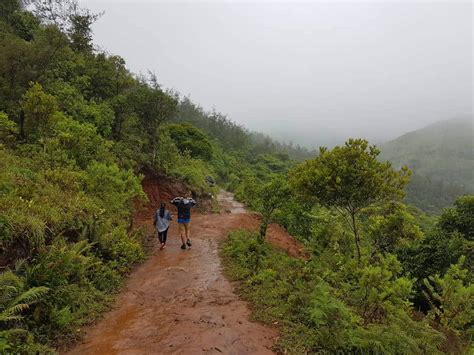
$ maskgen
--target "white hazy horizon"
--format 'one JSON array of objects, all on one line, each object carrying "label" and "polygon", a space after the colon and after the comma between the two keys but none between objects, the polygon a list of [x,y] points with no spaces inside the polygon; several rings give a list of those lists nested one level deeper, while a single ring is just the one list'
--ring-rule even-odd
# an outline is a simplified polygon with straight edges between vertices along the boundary
[{"label": "white hazy horizon", "polygon": [[272,2],[185,2],[81,0],[81,4],[96,12],[104,10],[105,14],[93,27],[95,44],[109,52],[123,57],[132,71],[138,73],[154,72],[163,86],[187,95],[206,110],[215,109],[246,128],[309,147],[339,143],[350,137],[364,137],[376,143],[392,139],[402,134],[438,121],[458,117],[472,117],[473,98],[472,81],[472,2],[304,2],[300,3]]}]

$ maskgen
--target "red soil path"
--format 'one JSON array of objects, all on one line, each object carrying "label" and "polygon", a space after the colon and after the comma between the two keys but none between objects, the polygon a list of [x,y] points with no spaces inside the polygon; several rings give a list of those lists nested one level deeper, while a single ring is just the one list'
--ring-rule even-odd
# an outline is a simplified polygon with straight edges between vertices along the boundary
[{"label": "red soil path", "polygon": [[[131,274],[122,293],[118,296],[113,310],[106,314],[103,320],[88,329],[82,342],[67,353],[71,354],[197,354],[201,353],[218,354],[272,354],[272,345],[278,335],[277,330],[249,321],[249,310],[245,302],[241,301],[233,291],[232,284],[223,276],[218,251],[218,244],[224,240],[229,231],[242,228],[258,229],[258,217],[246,212],[241,204],[234,201],[231,194],[221,191],[219,198],[221,214],[205,214],[197,213],[193,215],[191,229],[193,245],[191,249],[181,251],[176,222],[171,224],[167,249],[160,252],[156,246],[149,259]],[[280,227],[271,225],[268,236],[271,242],[296,256],[301,255],[301,250],[295,241]],[[136,217],[135,224],[144,226],[152,233],[151,206],[145,206]],[[143,185],[155,207],[157,198],[169,198],[161,191],[155,190],[150,186]],[[150,196],[153,190],[156,196]]]}]

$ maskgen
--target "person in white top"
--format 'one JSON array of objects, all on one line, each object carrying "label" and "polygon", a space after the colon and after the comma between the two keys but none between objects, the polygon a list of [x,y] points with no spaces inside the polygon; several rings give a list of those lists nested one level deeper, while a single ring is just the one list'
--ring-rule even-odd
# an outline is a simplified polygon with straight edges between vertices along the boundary
[{"label": "person in white top", "polygon": [[165,204],[161,202],[160,208],[155,212],[154,225],[157,231],[159,240],[161,245],[160,246],[160,250],[164,249],[166,246],[167,235],[169,227],[170,221],[172,220],[172,216],[169,211],[165,208]]}]

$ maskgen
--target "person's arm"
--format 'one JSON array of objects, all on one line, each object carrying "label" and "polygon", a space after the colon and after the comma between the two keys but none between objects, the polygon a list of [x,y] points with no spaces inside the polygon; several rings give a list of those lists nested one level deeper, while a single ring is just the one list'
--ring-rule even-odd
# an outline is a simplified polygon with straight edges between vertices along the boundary
[{"label": "person's arm", "polygon": [[192,207],[193,207],[197,204],[195,200],[191,198],[190,201]]}]

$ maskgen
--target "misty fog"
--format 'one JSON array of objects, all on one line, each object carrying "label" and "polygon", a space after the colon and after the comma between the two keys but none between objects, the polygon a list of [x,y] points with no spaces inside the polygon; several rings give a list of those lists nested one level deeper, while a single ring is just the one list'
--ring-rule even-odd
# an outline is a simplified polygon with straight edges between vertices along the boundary
[{"label": "misty fog", "polygon": [[384,141],[439,120],[472,116],[472,4],[468,2],[329,2],[307,3],[178,3],[154,1],[108,1],[82,0],[82,4],[95,11],[105,10],[105,14],[94,26],[95,42],[108,52],[122,55],[132,71],[145,73],[149,70],[155,73],[163,87],[177,90],[209,110],[213,109],[227,114],[229,118],[251,129],[307,146],[338,143],[349,137],[365,137],[374,142]]}]

